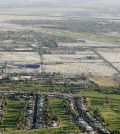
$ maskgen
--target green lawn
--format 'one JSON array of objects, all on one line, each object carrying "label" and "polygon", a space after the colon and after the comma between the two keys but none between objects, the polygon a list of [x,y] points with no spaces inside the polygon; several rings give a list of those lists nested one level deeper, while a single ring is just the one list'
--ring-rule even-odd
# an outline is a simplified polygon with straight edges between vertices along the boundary
[{"label": "green lawn", "polygon": [[59,117],[61,124],[60,122],[60,127],[65,130],[75,130],[76,128],[76,126],[74,122],[73,124],[72,117],[69,116],[65,114],[65,111],[62,104],[62,100],[54,98],[52,99],[50,99],[49,105],[57,116]]},{"label": "green lawn", "polygon": [[[106,121],[106,122],[110,124],[109,129],[113,130],[115,129],[119,129],[120,131],[120,95],[112,94],[105,94],[97,92],[87,91],[85,92],[83,92],[82,95],[84,96],[88,96],[88,97],[90,101],[90,106],[92,109],[99,108],[100,112]],[[106,103],[105,98],[107,95],[110,99],[109,103],[107,104],[106,105],[105,101]]]},{"label": "green lawn", "polygon": [[4,81],[0,81],[1,88],[2,87],[9,87],[16,88],[18,92],[21,92],[21,87],[22,89],[22,91],[31,92],[43,91],[47,91],[49,92],[54,91],[53,88],[54,85],[55,91],[69,91],[67,92],[72,91],[77,91],[79,89],[79,85],[71,84],[59,84],[57,83],[53,85],[54,84],[48,83],[42,84],[38,83],[34,84],[35,83],[30,81],[28,82],[17,82],[11,81],[13,82],[9,81],[10,82]]},{"label": "green lawn", "polygon": [[20,103],[18,101],[12,100],[8,100],[8,103],[5,115],[3,119],[3,123],[1,128],[7,130],[5,131],[10,131],[16,129],[17,123],[17,121],[20,116],[21,109],[20,108]]},{"label": "green lawn", "polygon": [[[60,128],[51,128],[47,129],[49,128],[45,128],[43,129],[38,129],[26,131],[17,131],[13,133],[16,134],[60,134],[61,131],[61,134],[68,134],[66,133],[70,131],[65,131]],[[10,133],[6,133],[4,134],[8,134]]]},{"label": "green lawn", "polygon": [[72,118],[70,116],[66,115],[65,116],[65,112],[63,106],[61,105],[61,101],[63,101],[55,98],[50,98],[49,103],[50,104],[48,104],[55,113],[57,115],[58,115],[59,118],[61,123],[60,122],[60,126],[57,128],[45,128],[32,130],[26,131],[17,131],[13,133],[16,134],[59,134],[59,132],[62,132],[66,134],[68,132],[76,132],[78,131],[76,125],[72,122]]}]

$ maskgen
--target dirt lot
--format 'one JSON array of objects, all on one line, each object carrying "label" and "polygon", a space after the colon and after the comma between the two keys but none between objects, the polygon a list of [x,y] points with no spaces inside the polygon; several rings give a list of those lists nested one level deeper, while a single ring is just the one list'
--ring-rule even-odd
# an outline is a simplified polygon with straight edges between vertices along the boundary
[{"label": "dirt lot", "polygon": [[49,65],[51,64],[47,65],[43,65],[44,71],[47,72],[58,72],[64,74],[71,74],[71,75],[73,74],[78,75],[82,73],[84,73],[86,75],[91,76],[89,75],[94,76],[112,76],[117,73],[116,72],[115,70],[114,70],[104,63],[71,63],[73,64],[69,63],[62,63],[64,64]]},{"label": "dirt lot", "polygon": [[31,52],[0,52],[0,61],[15,62],[29,63],[29,62],[33,63],[38,62],[40,61],[39,56],[37,53]]},{"label": "dirt lot", "polygon": [[115,80],[115,78],[113,77],[90,77],[88,78],[96,83],[96,84],[104,86],[114,86],[119,85],[119,83],[120,81]]}]

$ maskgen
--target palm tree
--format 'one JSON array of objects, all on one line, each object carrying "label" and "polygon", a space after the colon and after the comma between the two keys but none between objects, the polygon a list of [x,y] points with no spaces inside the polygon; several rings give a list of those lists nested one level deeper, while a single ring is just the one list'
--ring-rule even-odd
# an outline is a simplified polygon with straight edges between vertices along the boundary
[{"label": "palm tree", "polygon": [[106,104],[109,104],[110,101],[110,97],[106,96],[105,99]]}]

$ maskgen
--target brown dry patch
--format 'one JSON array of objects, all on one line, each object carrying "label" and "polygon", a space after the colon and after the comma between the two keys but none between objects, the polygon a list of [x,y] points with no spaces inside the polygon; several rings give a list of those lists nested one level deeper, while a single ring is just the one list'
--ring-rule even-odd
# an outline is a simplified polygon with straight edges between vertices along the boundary
[{"label": "brown dry patch", "polygon": [[102,116],[105,117],[109,117],[114,115],[114,113],[110,112],[101,112]]},{"label": "brown dry patch", "polygon": [[102,112],[100,113],[104,116],[110,116],[115,114],[111,112],[110,112]]},{"label": "brown dry patch", "polygon": [[89,77],[89,81],[90,80],[101,86],[118,86],[120,81],[118,81],[118,79],[113,78],[115,77]]}]

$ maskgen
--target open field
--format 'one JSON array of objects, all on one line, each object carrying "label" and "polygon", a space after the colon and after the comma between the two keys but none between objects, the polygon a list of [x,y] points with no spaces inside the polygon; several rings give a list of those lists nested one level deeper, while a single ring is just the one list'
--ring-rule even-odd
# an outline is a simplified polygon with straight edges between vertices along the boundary
[{"label": "open field", "polygon": [[104,63],[71,63],[73,64],[69,63],[62,63],[64,64],[48,65],[43,65],[44,71],[47,72],[59,72],[63,74],[76,75],[83,73],[88,76],[92,76],[90,75],[97,76],[112,76],[116,74],[116,71],[115,71],[107,65]]},{"label": "open field", "polygon": [[[88,96],[88,98],[90,102],[90,106],[92,109],[92,110],[96,108],[98,108],[100,112],[104,118],[107,123],[109,124],[108,128],[112,130],[116,129],[120,130],[120,105],[119,103],[120,99],[120,95],[114,94],[105,94],[97,92],[87,91],[84,92],[80,95],[87,96]],[[110,100],[108,104],[105,103],[105,98],[106,96],[110,98]]]},{"label": "open field", "polygon": [[49,105],[53,110],[56,114],[56,116],[57,114],[61,122],[60,126],[61,128],[62,129],[67,131],[70,130],[68,131],[73,131],[74,132],[77,128],[75,124],[76,123],[73,123],[72,119],[69,115],[65,115],[65,113],[63,105],[62,104],[61,105],[62,101],[58,99],[51,99]]},{"label": "open field", "polygon": [[91,46],[96,47],[94,46],[98,47],[96,46],[101,47],[105,47],[118,46],[116,44],[104,43],[97,42],[89,40],[85,40],[85,42],[81,43],[83,42],[75,43],[60,43],[57,45],[62,46],[75,47],[77,46],[84,47],[88,46],[93,47]]},{"label": "open field", "polygon": [[3,126],[2,124],[1,128],[6,130],[7,131],[12,131],[16,128],[17,124],[16,124],[20,115],[21,110],[19,101],[12,100],[8,100],[8,106],[7,106],[5,115],[3,121]]},{"label": "open field", "polygon": [[114,63],[114,66],[118,68],[120,71],[120,63]]},{"label": "open field", "polygon": [[24,72],[33,73],[34,71],[36,72],[40,72],[40,67],[38,68],[28,68],[25,66],[29,65],[40,64],[40,58],[38,54],[34,52],[0,52],[0,59],[2,63],[6,62],[7,64],[6,68],[6,72],[11,73],[17,72],[19,73]]},{"label": "open field", "polygon": [[[71,7],[40,7],[42,8],[35,7],[25,7],[0,9],[0,27],[2,32],[4,33],[1,39],[2,44],[1,48],[7,52],[1,52],[0,58],[1,62],[7,62],[7,66],[4,71],[7,73],[42,73],[40,72],[53,73],[53,72],[71,75],[79,75],[83,73],[86,75],[98,77],[97,83],[103,83],[102,80],[98,81],[99,77],[118,77],[120,74],[120,59],[120,48],[119,25],[120,21],[117,17],[113,17],[108,18],[109,13],[103,17],[98,16],[93,18],[93,14],[89,15],[89,10],[83,7]],[[28,48],[35,52],[19,52],[19,54],[15,52],[8,52],[7,48],[15,48],[19,46],[19,50],[23,48],[25,49]],[[35,64],[40,63],[40,67],[35,69],[18,66],[18,64]],[[55,49],[51,44],[50,46],[51,39],[56,41],[57,46]],[[91,49],[93,49],[108,61],[106,61],[99,56]],[[85,16],[90,16],[87,18],[83,18],[83,12],[88,12]],[[15,42],[21,42],[21,45],[13,43]],[[25,44],[24,42],[29,42],[29,44]],[[39,45],[35,47],[36,42]],[[8,44],[4,44],[6,41]],[[39,52],[42,55],[38,55]],[[10,36],[5,36],[8,34]],[[40,56],[42,57],[40,60]]]},{"label": "open field", "polygon": [[[100,58],[102,57],[100,57],[93,52],[91,51],[77,51],[76,54],[47,54],[43,54],[43,71],[48,73],[49,72],[53,73],[54,72],[58,73],[74,75],[76,74],[80,74],[84,73],[86,75],[91,76],[89,75],[96,76],[113,76],[117,74],[118,73]],[[0,58],[2,63],[7,62],[6,72],[11,73],[16,72],[20,73],[21,72],[41,72],[41,71],[40,67],[35,69],[31,68],[26,68],[26,65],[29,65],[40,64],[41,60],[40,61],[40,57],[37,53],[33,52],[0,52]],[[98,52],[112,64],[117,68],[119,69],[119,64],[120,60],[119,55],[120,57],[119,51],[120,50],[116,48],[117,53],[113,52],[106,52],[107,50],[105,52],[101,50],[97,50]],[[24,67],[21,68],[22,64]],[[62,50],[63,52],[65,51],[63,50]]]},{"label": "open field", "polygon": [[[48,63],[50,62],[53,63],[51,62],[55,63],[57,62],[68,63],[66,62],[70,63],[79,62],[77,63],[82,62],[87,62],[85,63],[89,62],[93,62],[97,63],[101,62],[102,64],[103,61],[99,59],[100,58],[96,55],[91,55],[86,53],[88,52],[84,53],[80,53],[79,55],[75,54],[64,54],[66,55],[62,54],[55,54],[51,55],[53,54],[50,55],[46,54],[48,55],[43,55],[43,61],[44,63]],[[94,58],[90,60],[89,57],[90,57]]]},{"label": "open field", "polygon": [[112,50],[107,50],[109,51],[105,50],[107,51],[103,50],[99,51],[100,54],[110,62],[116,63],[120,63],[120,49],[115,49],[117,50],[113,49],[110,49]]},{"label": "open field", "polygon": [[[71,74],[72,71],[72,74],[78,74],[85,73],[86,75],[101,76],[112,76],[117,74],[116,70],[110,66],[109,66],[108,62],[113,65],[119,69],[119,64],[120,60],[119,56],[120,56],[119,52],[119,48],[117,48],[116,44],[115,46],[111,44],[101,43],[102,44],[98,43],[94,44],[95,42],[86,41],[86,43],[59,43],[60,48],[62,45],[64,52],[64,47],[67,47],[73,49],[73,48],[75,49],[73,52],[73,53],[75,52],[77,54],[65,54],[67,55],[61,54],[51,54],[43,55],[43,64],[47,64],[48,65],[43,65],[43,68],[45,72],[59,72],[63,74]],[[88,50],[92,48],[90,47],[95,48],[93,47],[98,47],[95,51],[99,53],[102,57],[106,59],[109,62],[104,61],[101,57],[91,50]],[[76,49],[73,47],[79,47],[83,48],[84,50],[85,51],[80,51],[76,48]],[[55,64],[56,62],[56,66]],[[85,48],[86,47],[88,48]]]},{"label": "open field", "polygon": [[21,69],[11,66],[10,65],[8,69],[6,69],[6,73],[19,73],[17,74],[26,73],[37,73],[37,74],[41,72],[41,69],[40,68],[34,69],[26,68],[24,67]]},{"label": "open field", "polygon": [[[36,92],[39,91],[37,92],[41,91],[40,92],[44,91],[42,92],[46,91],[49,92],[53,91],[53,86],[51,83],[46,83],[48,84],[42,83],[44,84],[37,83],[39,84],[34,84],[34,80],[33,82],[25,83],[27,82],[16,82],[12,81],[14,82],[5,82],[1,83],[1,87],[10,87],[17,88],[19,92],[20,91],[22,91],[18,89],[22,88],[23,90],[23,91],[27,92],[31,92],[32,90]],[[55,87],[57,91],[64,91],[62,92],[66,91],[70,91],[70,90],[74,92],[74,91],[78,91],[79,89],[79,85],[72,84],[68,85],[61,83],[63,84],[56,83],[55,85],[54,83],[54,87]]]},{"label": "open field", "polygon": [[39,56],[37,53],[31,52],[0,52],[0,59],[1,61],[12,62],[17,62],[21,63],[19,62],[23,63],[21,62],[26,63],[30,63],[34,62],[32,63],[39,62],[40,61]]},{"label": "open field", "polygon": [[101,86],[114,86],[112,87],[117,86],[118,86],[120,81],[115,80],[115,78],[113,77],[89,77],[90,80]]},{"label": "open field", "polygon": [[[34,134],[32,133],[37,134],[59,134],[61,132],[65,134],[67,132],[69,132],[69,130],[67,131],[61,130],[61,128],[51,128],[47,129],[45,128],[43,129],[32,130],[26,131],[15,131],[14,134]],[[6,133],[4,134],[8,134],[10,133]],[[76,132],[74,131],[72,131],[72,132]],[[77,129],[76,131],[77,132]]]}]

